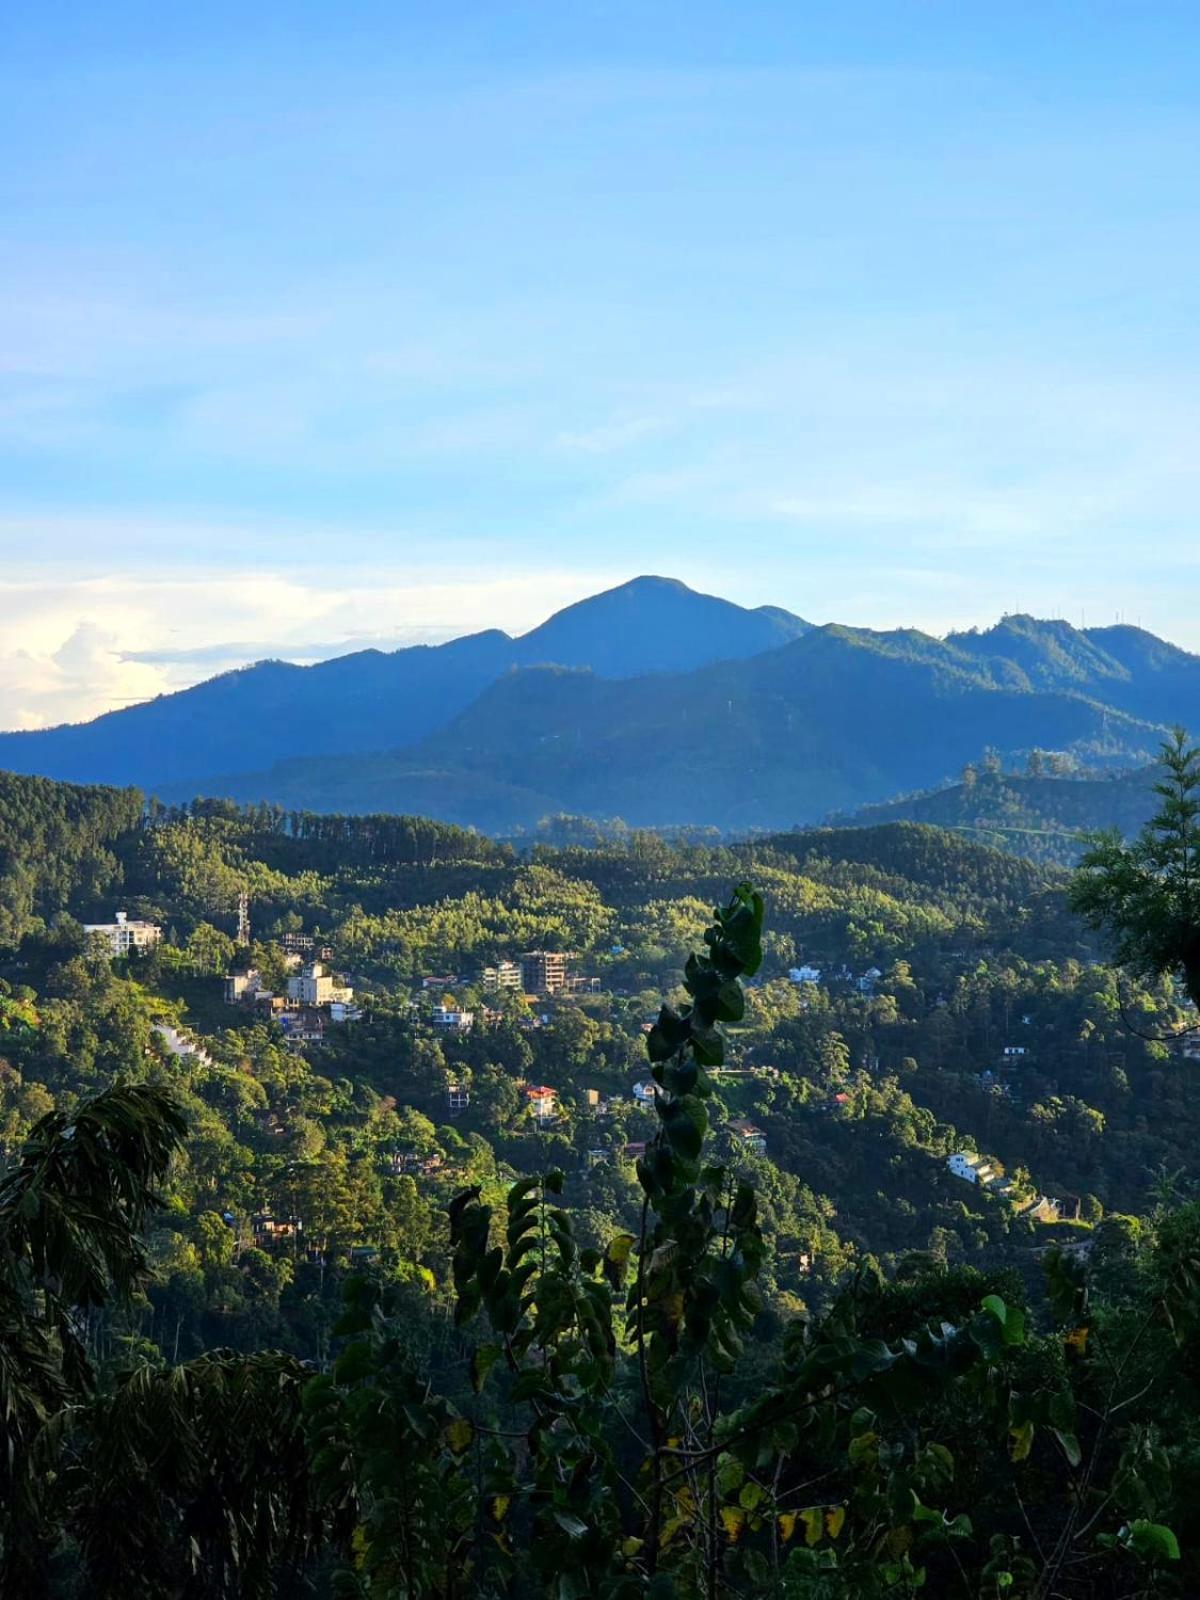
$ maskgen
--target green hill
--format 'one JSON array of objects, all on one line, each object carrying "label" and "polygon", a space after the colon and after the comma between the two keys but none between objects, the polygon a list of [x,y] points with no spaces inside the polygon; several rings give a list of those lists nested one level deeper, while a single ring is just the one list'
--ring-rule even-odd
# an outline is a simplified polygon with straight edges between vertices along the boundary
[{"label": "green hill", "polygon": [[1151,791],[1158,769],[1151,766],[1112,776],[1036,777],[982,771],[971,783],[960,783],[907,796],[879,805],[861,808],[850,817],[837,820],[838,825],[860,826],[903,821],[925,823],[959,832],[1037,860],[1072,865],[1081,852],[1081,835],[1116,826],[1125,836],[1136,832],[1153,813],[1156,798]]}]

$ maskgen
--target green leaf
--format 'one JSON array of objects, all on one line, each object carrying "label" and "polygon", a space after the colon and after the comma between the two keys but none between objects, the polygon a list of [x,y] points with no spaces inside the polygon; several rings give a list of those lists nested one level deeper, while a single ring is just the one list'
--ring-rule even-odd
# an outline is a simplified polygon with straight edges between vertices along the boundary
[{"label": "green leaf", "polygon": [[486,1343],[477,1347],[473,1354],[471,1364],[471,1379],[474,1392],[479,1393],[482,1389],[488,1376],[502,1354],[500,1346],[493,1343]]},{"label": "green leaf", "polygon": [[1071,1467],[1075,1468],[1080,1465],[1082,1454],[1079,1441],[1075,1433],[1053,1428],[1053,1432]]},{"label": "green leaf", "polygon": [[697,1097],[688,1095],[661,1105],[660,1111],[667,1139],[673,1152],[683,1160],[696,1161],[701,1151],[707,1126],[707,1113],[703,1102]]},{"label": "green leaf", "polygon": [[1121,1530],[1120,1538],[1131,1551],[1143,1559],[1151,1561],[1178,1561],[1180,1557],[1180,1548],[1175,1534],[1169,1527],[1138,1518]]}]

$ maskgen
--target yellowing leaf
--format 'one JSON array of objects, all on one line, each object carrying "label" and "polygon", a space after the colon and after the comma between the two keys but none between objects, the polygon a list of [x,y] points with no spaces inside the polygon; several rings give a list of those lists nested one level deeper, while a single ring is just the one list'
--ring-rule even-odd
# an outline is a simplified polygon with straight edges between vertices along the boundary
[{"label": "yellowing leaf", "polygon": [[642,1547],[644,1541],[636,1537],[629,1537],[622,1542],[621,1549],[623,1555],[628,1558],[631,1558],[637,1554]]},{"label": "yellowing leaf", "polygon": [[845,1522],[846,1510],[844,1506],[827,1508],[825,1515],[825,1529],[831,1539],[837,1539]]},{"label": "yellowing leaf", "polygon": [[799,1513],[805,1529],[805,1542],[807,1546],[812,1546],[819,1542],[823,1535],[824,1529],[824,1517],[822,1508],[808,1508]]},{"label": "yellowing leaf", "polygon": [[361,1570],[365,1563],[369,1549],[369,1539],[366,1527],[360,1523],[354,1528],[351,1538],[351,1548],[353,1555],[353,1563],[356,1569]]},{"label": "yellowing leaf", "polygon": [[746,1519],[745,1514],[740,1508],[729,1506],[721,1508],[720,1516],[726,1534],[730,1541],[736,1543],[744,1530]]},{"label": "yellowing leaf", "polygon": [[1074,1329],[1065,1336],[1064,1343],[1066,1348],[1082,1356],[1085,1352],[1090,1329],[1085,1326]]},{"label": "yellowing leaf", "polygon": [[472,1424],[468,1419],[460,1417],[452,1420],[446,1428],[446,1437],[448,1445],[453,1454],[460,1455],[469,1447],[474,1437],[474,1429]]},{"label": "yellowing leaf", "polygon": [[511,1503],[511,1497],[507,1495],[496,1495],[491,1502],[491,1515],[496,1522],[502,1522],[507,1514]]},{"label": "yellowing leaf", "polygon": [[1030,1455],[1035,1431],[1033,1422],[1028,1420],[1010,1429],[1011,1443],[1011,1457],[1013,1461],[1020,1461],[1025,1459]]},{"label": "yellowing leaf", "polygon": [[794,1512],[779,1513],[778,1520],[781,1537],[787,1543],[794,1535],[797,1517]]}]

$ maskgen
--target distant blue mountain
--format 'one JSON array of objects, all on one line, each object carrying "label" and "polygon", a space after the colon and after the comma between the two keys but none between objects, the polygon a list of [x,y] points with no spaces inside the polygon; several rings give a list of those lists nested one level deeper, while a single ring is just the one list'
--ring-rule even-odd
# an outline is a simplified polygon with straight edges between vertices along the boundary
[{"label": "distant blue mountain", "polygon": [[563,609],[518,639],[495,629],[434,646],[416,646],[391,652],[366,650],[305,667],[272,660],[220,675],[199,685],[78,724],[37,731],[0,733],[0,768],[72,781],[160,788],[202,783],[215,774],[252,770],[289,758],[341,755],[410,745],[443,727],[501,676],[515,668],[542,665],[587,668],[606,680],[690,670],[718,661],[740,659],[773,649],[801,635],[809,625],[777,607],[747,609],[660,577],[642,577]]},{"label": "distant blue mountain", "polygon": [[[1035,659],[1021,661],[909,630],[887,633],[830,626],[814,628],[775,650],[678,673],[614,679],[557,667],[522,668],[503,675],[443,728],[408,748],[350,758],[293,760],[259,772],[222,776],[206,786],[207,791],[250,802],[266,799],[295,810],[417,812],[496,833],[529,826],[547,814],[567,812],[651,827],[703,823],[735,831],[790,826],[949,780],[991,746],[1012,763],[1036,749],[1068,752],[1086,766],[1117,769],[1147,762],[1160,746],[1165,727],[1094,698],[1096,673],[1029,676]],[[1200,713],[1200,660],[1192,659],[1192,711]]]}]

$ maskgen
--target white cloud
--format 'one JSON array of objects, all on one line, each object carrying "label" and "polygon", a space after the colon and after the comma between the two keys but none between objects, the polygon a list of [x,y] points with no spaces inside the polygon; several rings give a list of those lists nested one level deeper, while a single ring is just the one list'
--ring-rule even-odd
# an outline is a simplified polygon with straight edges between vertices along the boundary
[{"label": "white cloud", "polygon": [[537,624],[554,610],[630,576],[553,570],[457,578],[429,570],[344,571],[332,582],[328,570],[309,567],[296,571],[205,571],[68,579],[33,573],[0,581],[0,611],[9,619],[0,653],[0,729],[33,728],[86,719],[266,656],[306,662],[357,649],[431,642],[497,625],[517,634]]},{"label": "white cloud", "polygon": [[168,686],[163,669],[144,663],[123,661],[117,637],[88,619],[81,619],[58,647],[47,651],[23,648],[0,651],[0,724],[7,728],[28,729],[81,718],[134,701],[150,697]]}]

